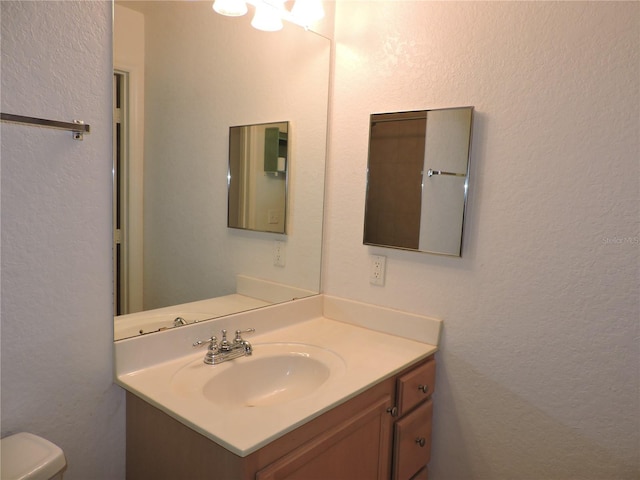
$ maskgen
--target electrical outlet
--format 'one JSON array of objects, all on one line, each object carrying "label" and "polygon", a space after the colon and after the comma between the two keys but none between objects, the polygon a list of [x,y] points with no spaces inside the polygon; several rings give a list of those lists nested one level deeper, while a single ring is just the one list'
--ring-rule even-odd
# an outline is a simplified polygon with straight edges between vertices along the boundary
[{"label": "electrical outlet", "polygon": [[370,271],[370,283],[374,285],[383,286],[385,282],[386,256],[373,255],[371,256]]},{"label": "electrical outlet", "polygon": [[284,267],[286,262],[285,253],[285,243],[281,241],[276,241],[274,245],[273,258],[273,264],[276,266]]},{"label": "electrical outlet", "polygon": [[279,223],[279,219],[278,210],[274,209],[269,209],[268,212],[268,223],[271,224],[277,224]]}]

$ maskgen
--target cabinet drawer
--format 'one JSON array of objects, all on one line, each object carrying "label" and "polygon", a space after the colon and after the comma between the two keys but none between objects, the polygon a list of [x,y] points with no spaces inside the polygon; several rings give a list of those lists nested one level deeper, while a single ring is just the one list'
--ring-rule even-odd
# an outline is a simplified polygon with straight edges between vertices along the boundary
[{"label": "cabinet drawer", "polygon": [[394,428],[393,480],[409,480],[430,461],[432,420],[433,404],[429,399],[412,412],[396,422]]},{"label": "cabinet drawer", "polygon": [[435,359],[432,359],[402,376],[398,380],[397,385],[399,416],[403,415],[432,394],[435,386]]}]

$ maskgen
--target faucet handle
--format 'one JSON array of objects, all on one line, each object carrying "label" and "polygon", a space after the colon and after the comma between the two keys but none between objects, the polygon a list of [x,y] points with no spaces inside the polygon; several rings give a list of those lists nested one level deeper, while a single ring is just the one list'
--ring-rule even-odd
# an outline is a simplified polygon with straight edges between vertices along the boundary
[{"label": "faucet handle", "polygon": [[209,345],[211,349],[215,349],[217,346],[217,339],[214,335],[209,338],[204,340],[198,340],[191,345],[194,347],[199,347],[207,343],[209,343]]},{"label": "faucet handle", "polygon": [[251,333],[255,332],[255,328],[247,328],[249,329],[241,330],[236,330],[235,333],[234,343],[239,343],[243,341],[242,337],[240,336],[244,333]]}]

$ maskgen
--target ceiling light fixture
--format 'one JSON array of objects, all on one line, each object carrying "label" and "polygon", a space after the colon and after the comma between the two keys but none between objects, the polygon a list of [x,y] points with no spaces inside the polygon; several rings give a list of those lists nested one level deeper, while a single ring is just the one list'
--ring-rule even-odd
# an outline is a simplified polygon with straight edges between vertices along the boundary
[{"label": "ceiling light fixture", "polygon": [[322,4],[322,0],[296,0],[291,11],[287,10],[284,5],[286,0],[214,0],[213,9],[218,13],[227,16],[242,16],[248,12],[247,4],[252,4],[255,8],[255,13],[251,23],[254,28],[265,31],[276,31],[283,28],[282,20],[286,20],[308,29],[311,24],[318,21],[324,17],[324,10]]},{"label": "ceiling light fixture", "polygon": [[294,23],[296,23],[306,28],[311,24],[322,19],[325,15],[321,0],[296,0],[292,9],[291,14]]},{"label": "ceiling light fixture", "polygon": [[250,24],[256,29],[269,32],[281,30],[283,27],[282,19],[283,15],[286,11],[284,8],[284,0],[266,0],[255,4],[255,14]]},{"label": "ceiling light fixture", "polygon": [[241,16],[246,14],[248,10],[245,0],[215,0],[213,6],[213,10],[222,15],[229,16]]}]

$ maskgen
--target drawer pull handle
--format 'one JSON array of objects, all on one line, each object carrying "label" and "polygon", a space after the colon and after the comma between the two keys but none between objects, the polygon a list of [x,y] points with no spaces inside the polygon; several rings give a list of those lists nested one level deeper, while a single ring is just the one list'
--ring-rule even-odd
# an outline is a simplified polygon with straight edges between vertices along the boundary
[{"label": "drawer pull handle", "polygon": [[424,447],[426,443],[426,439],[424,437],[420,437],[416,439],[415,442],[417,444],[421,447]]},{"label": "drawer pull handle", "polygon": [[419,385],[418,388],[418,390],[422,391],[425,394],[427,394],[429,390],[429,385]]},{"label": "drawer pull handle", "polygon": [[387,412],[393,417],[397,417],[398,415],[398,408],[397,406],[393,406],[386,409]]}]

